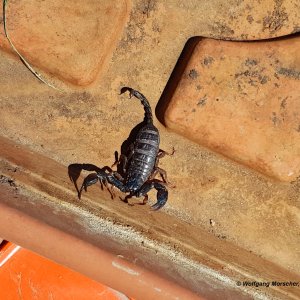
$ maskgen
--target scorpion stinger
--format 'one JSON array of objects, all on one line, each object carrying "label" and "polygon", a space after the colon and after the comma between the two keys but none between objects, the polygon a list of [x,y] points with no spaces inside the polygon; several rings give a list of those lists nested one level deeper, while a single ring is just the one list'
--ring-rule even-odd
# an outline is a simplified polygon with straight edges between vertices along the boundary
[{"label": "scorpion stinger", "polygon": [[[105,185],[108,183],[117,188],[122,192],[130,194],[124,198],[126,201],[133,196],[138,197],[144,197],[143,205],[147,202],[148,196],[148,192],[153,188],[157,190],[157,201],[152,207],[153,210],[158,210],[166,204],[168,198],[167,181],[167,176],[165,171],[158,167],[159,159],[168,153],[159,148],[160,138],[158,130],[154,125],[152,111],[149,103],[145,96],[139,92],[129,87],[122,87],[121,94],[127,91],[130,93],[130,97],[134,97],[140,100],[144,108],[145,113],[143,125],[138,130],[131,144],[128,149],[128,153],[121,155],[118,160],[117,156],[114,165],[121,166],[122,175],[115,171],[113,171],[108,167],[98,168],[95,173],[89,175],[85,178],[79,194],[90,185],[95,184],[98,180]],[[155,179],[156,174],[161,174],[163,181]],[[172,156],[175,150],[173,149]]]}]

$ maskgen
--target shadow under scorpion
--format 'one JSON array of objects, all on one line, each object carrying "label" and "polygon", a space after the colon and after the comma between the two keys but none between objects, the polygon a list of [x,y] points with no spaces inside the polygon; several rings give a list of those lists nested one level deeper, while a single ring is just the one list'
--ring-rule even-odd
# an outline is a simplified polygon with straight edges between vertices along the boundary
[{"label": "shadow under scorpion", "polygon": [[[170,154],[159,148],[160,138],[158,130],[153,124],[153,117],[151,108],[148,101],[143,94],[129,87],[123,87],[120,94],[129,91],[131,97],[133,96],[140,100],[144,107],[145,113],[144,120],[133,128],[127,140],[124,141],[121,147],[121,153],[119,157],[117,150],[115,153],[115,161],[111,168],[107,166],[100,168],[92,164],[72,164],[68,166],[69,177],[74,184],[80,198],[83,190],[87,191],[87,187],[100,181],[102,191],[104,186],[109,190],[112,199],[114,198],[113,187],[117,187],[121,191],[128,194],[122,200],[130,205],[128,199],[135,197],[144,197],[142,203],[136,203],[141,205],[146,204],[148,197],[148,192],[153,188],[157,190],[157,202],[150,207],[154,210],[158,210],[166,204],[168,197],[167,183],[168,183],[166,171],[158,167],[159,159],[167,155],[174,155],[175,149]],[[77,185],[77,181],[82,170],[95,172],[88,175],[84,180],[80,190]],[[162,180],[155,179],[156,174],[160,174]],[[113,166],[117,166],[117,171],[112,170]]]}]

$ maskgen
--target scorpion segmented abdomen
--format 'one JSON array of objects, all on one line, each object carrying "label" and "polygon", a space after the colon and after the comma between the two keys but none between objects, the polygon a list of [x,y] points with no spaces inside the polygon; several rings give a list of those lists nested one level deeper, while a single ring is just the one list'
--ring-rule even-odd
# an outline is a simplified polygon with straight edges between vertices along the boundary
[{"label": "scorpion segmented abdomen", "polygon": [[148,124],[140,130],[137,136],[134,146],[134,152],[129,165],[127,180],[127,185],[129,189],[135,190],[139,188],[144,184],[151,174],[155,165],[156,159],[159,149],[159,144],[160,140],[159,133],[155,126],[151,124]]}]

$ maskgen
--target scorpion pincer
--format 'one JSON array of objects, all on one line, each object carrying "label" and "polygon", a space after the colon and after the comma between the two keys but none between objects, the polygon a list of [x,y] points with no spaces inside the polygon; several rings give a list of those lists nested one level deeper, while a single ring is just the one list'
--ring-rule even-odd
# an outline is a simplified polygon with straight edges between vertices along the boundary
[{"label": "scorpion pincer", "polygon": [[[151,108],[148,101],[143,94],[129,87],[125,87],[121,89],[121,94],[127,91],[130,93],[130,98],[133,96],[140,100],[144,108],[145,114],[145,124],[138,132],[133,143],[130,146],[127,155],[121,154],[119,158],[114,165],[121,166],[122,175],[116,171],[112,171],[108,166],[101,169],[97,168],[96,173],[89,174],[84,180],[82,186],[79,192],[80,197],[82,190],[95,183],[99,180],[100,183],[106,185],[108,183],[116,187],[121,191],[129,194],[125,197],[124,201],[128,203],[128,199],[132,197],[144,197],[142,204],[146,203],[148,199],[147,193],[153,188],[157,190],[157,202],[151,206],[153,210],[158,210],[166,204],[168,197],[168,191],[166,187],[167,183],[167,176],[165,171],[158,167],[159,159],[166,155],[172,155],[174,151],[170,154],[160,149],[159,148],[160,138],[158,130],[153,124],[153,117]],[[163,180],[162,182],[154,177],[159,173]]]}]

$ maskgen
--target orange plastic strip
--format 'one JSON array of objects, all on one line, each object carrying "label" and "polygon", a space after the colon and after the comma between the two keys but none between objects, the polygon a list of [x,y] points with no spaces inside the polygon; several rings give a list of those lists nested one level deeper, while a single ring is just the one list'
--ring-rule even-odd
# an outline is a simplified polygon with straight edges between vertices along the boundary
[{"label": "orange plastic strip", "polygon": [[5,241],[0,247],[0,299],[19,300],[19,299],[28,300],[37,299],[62,300],[84,300],[88,299],[111,300],[125,300],[129,299],[125,295],[92,280],[74,271],[68,269],[21,247]]}]

